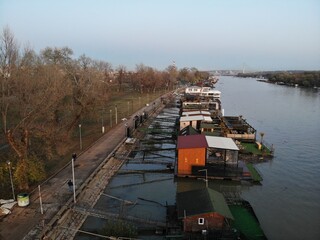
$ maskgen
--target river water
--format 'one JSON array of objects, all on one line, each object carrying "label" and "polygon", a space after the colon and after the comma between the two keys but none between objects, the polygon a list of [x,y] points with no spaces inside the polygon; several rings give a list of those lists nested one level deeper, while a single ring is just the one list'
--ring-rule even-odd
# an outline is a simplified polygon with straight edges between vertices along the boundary
[{"label": "river water", "polygon": [[[320,91],[313,89],[306,89],[275,85],[259,82],[251,78],[239,78],[222,76],[216,85],[216,89],[222,92],[222,107],[226,116],[237,116],[241,115],[257,130],[258,138],[260,132],[265,132],[264,141],[275,146],[275,156],[272,160],[255,165],[262,175],[263,180],[261,185],[240,184],[228,181],[209,181],[209,187],[219,190],[228,188],[240,191],[242,197],[250,202],[268,239],[274,240],[291,239],[306,239],[315,240],[320,239],[320,122]],[[165,204],[175,204],[175,192],[204,187],[206,183],[202,181],[186,179],[174,179],[173,174],[161,173],[129,173],[115,176],[104,192],[113,196],[134,202],[136,204],[125,206],[118,201],[102,195],[95,208],[105,211],[160,221],[165,221]],[[165,163],[173,162],[174,151],[169,150],[143,156],[145,160],[154,160],[155,164],[127,163],[121,170],[122,174],[129,170],[152,170],[165,169]],[[168,130],[167,136],[170,136],[170,129],[175,124],[171,121],[178,115],[178,108],[167,108],[155,122]],[[81,230],[97,232],[106,224],[105,220],[93,217],[88,217]],[[156,140],[153,148],[170,148],[175,147],[174,142]],[[82,234],[77,235],[76,239],[86,240],[99,239]],[[160,237],[144,235],[138,238],[145,239],[163,239]],[[138,153],[135,158],[141,161],[142,155]],[[163,132],[160,137],[164,138]]]},{"label": "river water", "polygon": [[313,89],[306,89],[275,85],[256,81],[256,79],[247,78],[221,77],[216,88],[222,92],[222,105],[226,115],[243,115],[252,126],[259,132],[265,132],[264,139],[275,147],[275,156],[272,161],[256,165],[256,167],[263,175],[262,185],[243,189],[242,197],[249,201],[253,207],[264,231],[268,239],[308,239],[313,240],[320,239],[320,108],[320,91]]}]

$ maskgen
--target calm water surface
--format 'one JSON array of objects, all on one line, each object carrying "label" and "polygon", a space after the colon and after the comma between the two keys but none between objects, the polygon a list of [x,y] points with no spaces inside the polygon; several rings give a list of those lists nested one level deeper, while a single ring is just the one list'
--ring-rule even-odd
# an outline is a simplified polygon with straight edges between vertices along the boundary
[{"label": "calm water surface", "polygon": [[[222,106],[226,115],[242,115],[257,131],[259,140],[259,132],[265,132],[264,140],[275,146],[275,156],[272,161],[256,164],[257,169],[262,173],[264,179],[261,185],[242,184],[226,181],[210,181],[209,186],[217,190],[229,188],[242,191],[242,197],[250,202],[253,207],[267,237],[272,240],[293,239],[305,239],[316,240],[320,239],[320,100],[320,91],[312,89],[305,89],[274,85],[260,82],[255,79],[246,79],[231,77],[221,77],[215,88],[222,92]],[[114,177],[110,185],[106,188],[105,193],[138,203],[134,206],[122,207],[118,202],[102,195],[95,208],[154,220],[165,221],[165,208],[159,204],[143,201],[138,198],[148,199],[163,204],[174,204],[176,191],[184,191],[204,187],[205,182],[186,179],[174,179],[172,174],[163,174],[148,173],[144,174],[137,174],[119,175]],[[96,232],[105,224],[105,220],[89,217],[81,229]],[[162,169],[165,165],[155,164],[126,164],[121,170],[140,169]],[[174,153],[169,151],[160,154],[167,156],[155,159],[170,162]],[[168,119],[178,113],[178,109],[167,109],[163,116]],[[156,142],[167,149],[175,145],[171,143]],[[98,239],[82,235],[78,235],[75,239]],[[148,236],[140,236],[144,239],[162,239],[158,237]],[[163,124],[170,128],[170,123],[164,122]],[[149,156],[152,160],[156,156]],[[137,158],[142,158],[138,154]]]},{"label": "calm water surface", "polygon": [[251,125],[255,127],[258,132],[265,132],[264,140],[275,146],[275,157],[272,161],[260,164],[256,166],[262,174],[264,179],[261,186],[254,186],[243,190],[242,196],[251,203],[259,219],[265,233],[269,239],[320,239],[320,110],[320,91],[312,89],[306,89],[281,86],[258,82],[254,79],[246,79],[230,77],[221,77],[216,88],[222,92],[222,103],[226,115],[243,115]]}]

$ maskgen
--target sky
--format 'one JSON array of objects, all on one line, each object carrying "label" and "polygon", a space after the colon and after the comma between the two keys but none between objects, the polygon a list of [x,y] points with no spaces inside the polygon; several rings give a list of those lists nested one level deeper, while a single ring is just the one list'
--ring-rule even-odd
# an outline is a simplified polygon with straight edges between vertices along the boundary
[{"label": "sky", "polygon": [[142,64],[161,70],[174,63],[178,68],[195,67],[201,70],[211,70],[244,69],[248,71],[293,70],[320,70],[320,0],[0,0],[0,28],[2,34],[4,28],[8,26],[21,47],[30,46],[38,53],[46,47],[68,47],[72,49],[76,58],[84,54],[92,59],[107,61],[115,68],[121,65],[133,70],[137,64]]}]

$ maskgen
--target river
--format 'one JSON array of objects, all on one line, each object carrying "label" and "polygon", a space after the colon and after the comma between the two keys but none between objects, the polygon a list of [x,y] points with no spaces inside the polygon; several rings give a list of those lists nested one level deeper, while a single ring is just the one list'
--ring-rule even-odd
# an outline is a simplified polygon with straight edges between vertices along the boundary
[{"label": "river", "polygon": [[[245,184],[240,186],[236,183],[216,181],[210,181],[209,186],[218,190],[223,186],[236,187],[237,191],[241,190],[241,196],[250,202],[268,239],[274,240],[293,239],[302,239],[315,240],[320,239],[320,139],[320,91],[313,89],[306,89],[275,85],[259,82],[255,79],[221,76],[215,88],[222,92],[221,101],[226,116],[237,116],[242,115],[257,131],[258,140],[261,132],[265,132],[264,140],[275,147],[275,156],[272,160],[257,164],[256,167],[264,177],[261,185],[255,185]],[[174,204],[176,191],[182,191],[190,189],[204,187],[204,181],[181,179],[174,179],[172,174],[158,173],[147,173],[143,174],[122,174],[115,176],[109,186],[105,189],[105,193],[137,203],[133,205],[124,207],[115,200],[102,195],[95,208],[107,211],[161,221],[165,220],[165,209],[162,205],[167,204]],[[88,231],[97,232],[105,225],[106,221],[89,216],[81,229]],[[138,164],[128,163],[121,169],[122,173],[129,170],[163,169],[166,165],[156,164]],[[167,120],[176,116],[178,112],[178,108],[170,108],[160,115],[165,118],[156,121],[168,126],[168,130],[174,123]],[[161,157],[156,155],[148,157],[158,160],[172,162],[173,151],[161,152]],[[159,147],[172,148],[175,144],[167,142],[156,141]],[[98,239],[87,235],[79,234],[75,239]],[[151,236],[138,236],[143,239],[162,239],[161,237]],[[137,154],[136,158],[141,159],[141,155]],[[149,202],[141,199],[149,199]]]},{"label": "river", "polygon": [[255,165],[263,176],[262,185],[243,189],[242,197],[249,201],[253,207],[264,231],[268,239],[308,239],[313,240],[320,239],[320,129],[320,91],[313,89],[306,89],[275,85],[256,81],[257,79],[228,77],[221,77],[216,88],[222,92],[221,100],[225,115],[243,115],[252,126],[259,132],[265,132],[264,139],[275,147],[275,157],[271,161]]}]

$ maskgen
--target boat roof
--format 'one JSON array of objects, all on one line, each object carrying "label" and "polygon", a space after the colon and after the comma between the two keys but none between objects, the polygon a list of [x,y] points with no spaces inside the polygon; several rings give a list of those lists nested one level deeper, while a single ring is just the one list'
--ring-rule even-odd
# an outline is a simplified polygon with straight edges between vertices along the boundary
[{"label": "boat roof", "polygon": [[209,111],[184,111],[183,113],[182,111],[182,116],[199,115],[209,115],[209,116],[211,115]]}]

